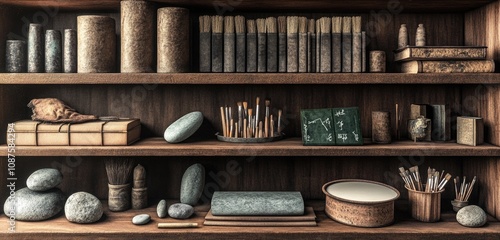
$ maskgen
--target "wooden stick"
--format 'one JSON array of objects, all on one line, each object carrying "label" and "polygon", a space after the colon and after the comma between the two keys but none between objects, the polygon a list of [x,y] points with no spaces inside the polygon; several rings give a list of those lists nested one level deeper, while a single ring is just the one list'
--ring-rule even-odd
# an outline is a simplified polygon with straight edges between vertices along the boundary
[{"label": "wooden stick", "polygon": [[187,223],[182,222],[184,223],[158,223],[158,228],[194,228],[198,227],[198,223],[191,223],[185,222]]},{"label": "wooden stick", "polygon": [[399,140],[400,140],[399,127],[399,106],[397,102],[396,104],[396,127],[395,125],[396,131],[396,139]]},{"label": "wooden stick", "polygon": [[223,136],[225,137],[227,136],[226,127],[226,122],[225,118],[224,109],[223,107],[220,107],[221,116],[222,126],[223,132]]},{"label": "wooden stick", "polygon": [[246,117],[243,121],[243,133],[242,131],[243,135],[243,138],[247,138],[247,121]]},{"label": "wooden stick", "polygon": [[473,189],[473,187],[476,181],[476,177],[475,175],[470,185],[465,197],[465,201],[468,201],[469,198]]},{"label": "wooden stick", "polygon": [[270,115],[270,136],[273,137],[274,137],[274,124],[273,115]]},{"label": "wooden stick", "polygon": [[264,126],[265,124],[264,129],[265,129],[264,132],[264,137],[267,137],[265,138],[269,137],[269,128],[268,119],[269,119],[266,115],[264,122],[265,122]]},{"label": "wooden stick", "polygon": [[[255,117],[256,115],[255,122],[255,127],[257,127],[259,120],[259,112],[260,108],[259,103],[260,103],[260,99],[258,96],[256,99],[256,108]],[[256,133],[254,133],[254,135],[259,135]]]},{"label": "wooden stick", "polygon": [[259,134],[259,138],[262,138],[263,136],[262,131],[263,133],[263,123],[261,120],[259,123],[259,132],[258,132]]},{"label": "wooden stick", "polygon": [[229,133],[229,126],[230,128],[229,124],[230,120],[229,119],[229,109],[226,104],[225,110],[226,124],[226,137],[228,137]]},{"label": "wooden stick", "polygon": [[458,200],[459,199],[458,194],[457,179],[458,178],[454,178],[454,182],[455,194],[456,195],[455,199]]},{"label": "wooden stick", "polygon": [[278,110],[278,119],[277,128],[278,134],[282,135],[281,134],[281,124],[282,110],[280,110],[282,109]]},{"label": "wooden stick", "polygon": [[229,137],[233,137],[233,136],[234,128],[233,130],[234,121],[232,118],[230,121],[230,126]]}]

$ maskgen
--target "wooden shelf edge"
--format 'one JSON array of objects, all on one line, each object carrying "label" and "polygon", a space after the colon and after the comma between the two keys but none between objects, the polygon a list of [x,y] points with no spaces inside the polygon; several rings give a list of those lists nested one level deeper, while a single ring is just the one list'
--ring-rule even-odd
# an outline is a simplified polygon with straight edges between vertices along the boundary
[{"label": "wooden shelf edge", "polygon": [[71,73],[2,73],[0,76],[0,84],[3,85],[46,85],[57,84],[77,85],[94,84],[195,84],[218,85],[225,84],[229,85],[250,84],[345,84],[500,84],[500,74],[493,73],[475,74],[467,73],[445,74],[414,74],[392,73],[274,73],[175,73],[171,74],[161,73],[87,73],[83,74]]},{"label": "wooden shelf edge", "polygon": [[[494,239],[500,235],[500,222],[490,216],[488,224],[481,228],[469,228],[460,226],[456,221],[454,213],[442,213],[441,221],[434,223],[423,223],[407,218],[396,219],[394,224],[386,227],[378,228],[361,228],[344,225],[329,219],[322,210],[316,211],[318,225],[313,227],[225,227],[203,226],[204,218],[209,208],[209,204],[195,207],[196,211],[195,216],[186,220],[177,220],[170,218],[161,219],[156,216],[156,205],[140,210],[130,210],[123,212],[110,212],[104,201],[105,216],[95,224],[77,224],[68,222],[63,214],[49,220],[41,222],[16,222],[16,233],[8,233],[4,230],[0,232],[0,239],[24,239],[46,237],[53,239],[93,239],[97,238],[114,239],[134,238],[141,239],[255,239],[269,238],[274,239],[328,239],[419,239],[431,237],[442,239],[468,239],[480,237]],[[155,226],[160,222],[195,222],[199,224],[199,228],[179,229],[159,229]],[[142,226],[132,225],[131,220],[134,215],[148,213],[152,218],[151,222]],[[169,204],[176,201],[169,200]],[[322,201],[316,201],[319,205]]]},{"label": "wooden shelf edge", "polygon": [[[171,144],[159,137],[144,139],[130,146],[16,146],[16,156],[472,156],[500,156],[500,147],[488,144],[473,147],[458,144],[451,142],[421,142],[401,141],[390,144],[367,144],[360,146],[303,146],[300,138],[290,138],[270,143],[250,144],[227,143],[214,140],[207,140],[189,143]],[[7,145],[1,145],[0,151],[7,152]]]}]

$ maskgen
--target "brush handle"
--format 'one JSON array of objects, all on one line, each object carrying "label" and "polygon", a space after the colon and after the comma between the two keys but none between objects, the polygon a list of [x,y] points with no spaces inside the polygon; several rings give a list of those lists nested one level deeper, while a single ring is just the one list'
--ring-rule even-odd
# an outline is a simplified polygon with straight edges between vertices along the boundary
[{"label": "brush handle", "polygon": [[158,228],[194,228],[198,227],[198,223],[158,223]]}]

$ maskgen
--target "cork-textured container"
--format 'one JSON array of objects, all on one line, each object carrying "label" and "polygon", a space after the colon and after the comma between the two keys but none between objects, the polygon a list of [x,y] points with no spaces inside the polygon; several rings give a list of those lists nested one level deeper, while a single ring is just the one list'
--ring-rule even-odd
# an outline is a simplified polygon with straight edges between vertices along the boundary
[{"label": "cork-textured container", "polygon": [[155,9],[152,3],[146,1],[136,0],[124,0],[120,2],[121,6],[121,61],[120,70],[125,73],[134,72],[144,73],[145,72],[154,72],[155,39],[154,37],[155,29]]},{"label": "cork-textured container", "polygon": [[359,227],[380,227],[392,224],[394,220],[394,202],[400,195],[398,190],[390,186],[380,183],[372,181],[356,179],[345,179],[343,180],[338,180],[326,183],[322,189],[326,196],[326,202],[325,211],[327,215],[334,220],[344,224]]},{"label": "cork-textured container", "polygon": [[116,71],[116,38],[115,21],[113,18],[105,16],[89,15],[77,16],[78,55],[78,61],[77,65],[78,73],[107,73]]},{"label": "cork-textured container", "polygon": [[436,222],[440,220],[441,212],[441,194],[444,190],[437,192],[427,192],[417,191],[409,189],[405,187],[408,191],[412,217],[417,220],[424,222]]},{"label": "cork-textured container", "polygon": [[157,17],[158,21],[157,26],[157,73],[164,73],[189,72],[190,55],[189,43],[189,10],[184,8],[172,7],[158,8]]}]

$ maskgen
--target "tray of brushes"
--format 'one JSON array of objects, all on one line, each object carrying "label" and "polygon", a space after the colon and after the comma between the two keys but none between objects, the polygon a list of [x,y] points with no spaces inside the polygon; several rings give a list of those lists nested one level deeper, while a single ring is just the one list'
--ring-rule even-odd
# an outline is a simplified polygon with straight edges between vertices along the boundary
[{"label": "tray of brushes", "polygon": [[264,101],[265,105],[261,108],[260,103],[260,99],[258,96],[256,99],[254,108],[249,108],[249,104],[245,101],[241,102],[237,102],[237,106],[233,108],[230,106],[220,107],[222,130],[221,132],[216,133],[217,139],[220,141],[238,143],[262,143],[276,141],[282,139],[284,135],[282,132],[282,126],[281,122],[282,118],[282,109],[271,109],[271,100],[267,99]]}]

